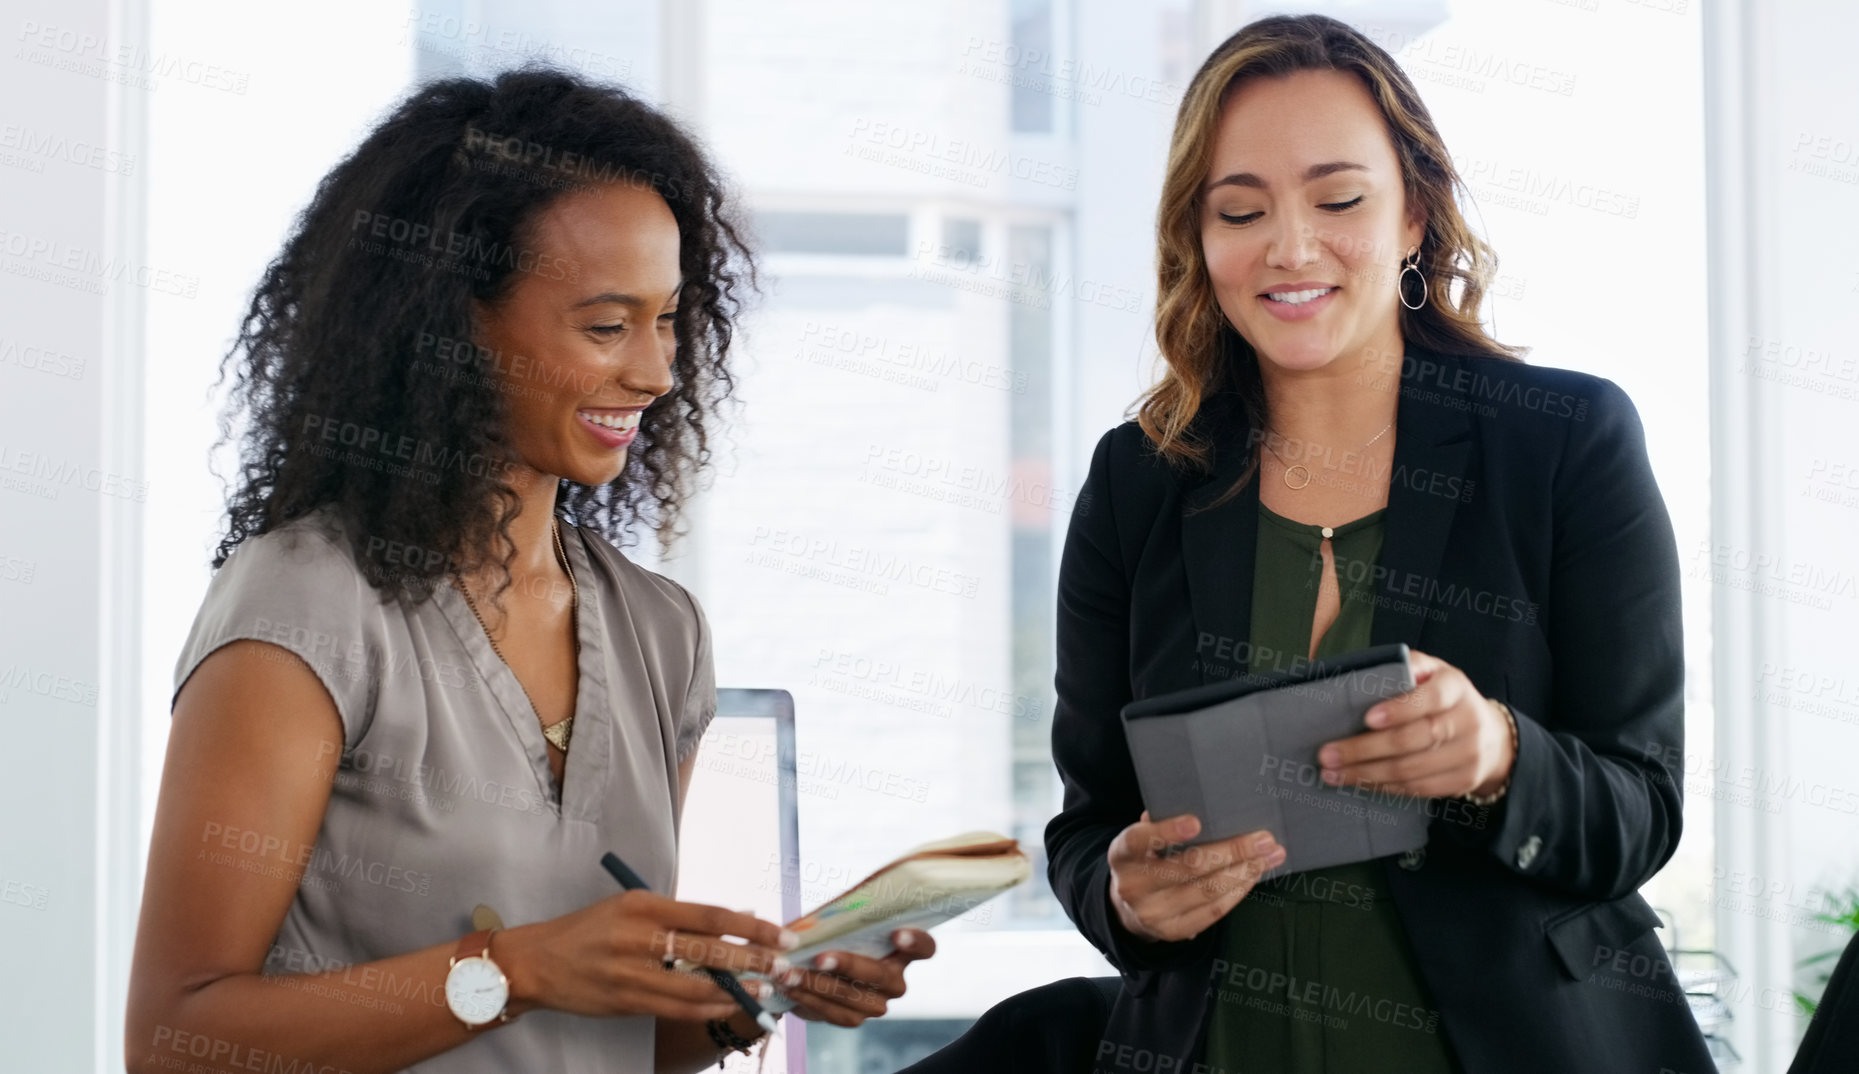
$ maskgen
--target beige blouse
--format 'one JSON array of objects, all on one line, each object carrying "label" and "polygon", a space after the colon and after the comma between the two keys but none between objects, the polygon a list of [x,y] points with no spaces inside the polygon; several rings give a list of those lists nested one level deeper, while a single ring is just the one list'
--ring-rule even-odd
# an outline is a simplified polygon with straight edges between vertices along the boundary
[{"label": "beige blouse", "polygon": [[[334,700],[344,727],[344,745],[329,803],[314,848],[285,848],[240,832],[235,851],[223,850],[224,831],[208,842],[242,868],[275,868],[302,879],[265,962],[266,974],[311,974],[446,943],[472,932],[472,907],[485,902],[510,926],[554,918],[621,890],[598,862],[605,851],[617,852],[657,892],[675,890],[678,765],[693,752],[717,705],[709,631],[702,610],[684,586],[631,563],[609,541],[563,521],[563,539],[580,591],[578,694],[561,795],[557,796],[537,715],[457,588],[448,581],[416,609],[381,601],[345,550],[332,514],[325,511],[244,541],[213,577],[176,666],[175,694],[209,653],[235,639],[257,639],[284,647],[310,663]],[[653,1020],[647,1017],[597,1019],[538,1009],[411,1068],[421,1074],[649,1071],[653,1062]],[[444,1008],[442,981],[382,980],[348,969],[346,990],[390,1011],[423,1002]]]}]

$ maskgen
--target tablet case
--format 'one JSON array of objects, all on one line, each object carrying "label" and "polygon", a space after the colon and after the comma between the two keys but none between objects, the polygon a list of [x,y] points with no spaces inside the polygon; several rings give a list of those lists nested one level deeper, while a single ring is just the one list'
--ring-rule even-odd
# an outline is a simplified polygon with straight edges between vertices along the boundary
[{"label": "tablet case", "polygon": [[1152,820],[1190,813],[1201,819],[1202,833],[1185,845],[1198,845],[1261,829],[1269,830],[1287,852],[1287,860],[1266,877],[1362,861],[1419,848],[1427,842],[1428,800],[1357,787],[1332,787],[1322,782],[1316,753],[1323,744],[1367,731],[1362,717],[1375,702],[1408,692],[1415,686],[1406,644],[1372,647],[1317,663],[1300,675],[1252,676],[1145,699],[1123,707],[1122,718],[1144,803]]}]

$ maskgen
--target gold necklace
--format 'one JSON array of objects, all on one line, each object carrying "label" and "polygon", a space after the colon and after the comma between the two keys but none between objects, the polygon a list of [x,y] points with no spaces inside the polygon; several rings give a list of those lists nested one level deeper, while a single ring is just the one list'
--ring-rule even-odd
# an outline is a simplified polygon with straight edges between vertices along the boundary
[{"label": "gold necklace", "polygon": [[[551,529],[558,558],[571,583],[571,619],[575,636],[574,648],[577,658],[580,650],[578,626],[578,585],[575,579],[559,533],[559,519]],[[548,742],[564,752],[568,749],[575,717],[572,713],[558,722],[541,727],[542,733]],[[458,586],[474,615],[479,621],[496,655],[509,666],[488,627],[484,622],[462,578],[458,578]],[[518,678],[518,683],[540,720],[540,710]]]},{"label": "gold necklace", "polygon": [[[1309,469],[1301,464],[1289,465],[1270,443],[1270,437],[1278,435],[1267,430],[1268,435],[1264,442],[1266,447],[1285,467],[1282,478],[1287,487],[1297,490],[1307,487],[1312,479]],[[1394,424],[1393,419],[1385,427],[1367,442],[1357,453],[1365,451],[1380,439]],[[1299,484],[1292,484],[1292,474],[1294,470],[1302,472],[1304,480]]]}]

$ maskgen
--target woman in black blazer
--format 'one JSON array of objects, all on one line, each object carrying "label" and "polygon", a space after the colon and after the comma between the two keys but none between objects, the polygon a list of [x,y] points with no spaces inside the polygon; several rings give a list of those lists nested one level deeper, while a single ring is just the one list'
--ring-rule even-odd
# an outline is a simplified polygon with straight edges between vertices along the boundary
[{"label": "woman in black blazer", "polygon": [[[1608,379],[1527,365],[1484,333],[1477,312],[1494,260],[1457,211],[1452,162],[1413,86],[1385,52],[1335,19],[1307,15],[1255,21],[1217,48],[1189,85],[1177,120],[1160,211],[1157,336],[1168,370],[1130,421],[1101,438],[1073,514],[1060,571],[1054,753],[1066,796],[1046,835],[1053,889],[1077,925],[1124,975],[1095,1059],[1098,1071],[1338,1070],[1349,1030],[1298,1028],[1292,1060],[1251,1060],[1269,1021],[1225,1034],[1224,1054],[1207,1052],[1222,997],[1249,988],[1277,1018],[1320,1023],[1336,996],[1377,1033],[1411,1000],[1430,1016],[1365,1069],[1486,1072],[1697,1072],[1715,1069],[1655,934],[1658,919],[1636,891],[1674,854],[1681,828],[1683,668],[1677,550],[1632,402]],[[1353,624],[1369,644],[1408,643],[1420,684],[1362,733],[1323,749],[1324,778],[1426,798],[1431,824],[1425,849],[1368,863],[1394,938],[1378,949],[1328,951],[1337,979],[1300,980],[1262,960],[1241,980],[1225,929],[1281,851],[1244,835],[1171,858],[1156,851],[1196,831],[1190,820],[1146,816],[1118,714],[1127,702],[1247,673],[1302,667],[1329,632]],[[1309,537],[1309,648],[1268,653],[1251,638],[1266,601],[1298,600],[1281,571],[1254,578],[1264,522]],[[1374,521],[1383,535],[1368,560],[1344,556],[1345,527]],[[1350,959],[1404,971],[1403,985],[1355,986]],[[1283,937],[1285,948],[1322,946],[1328,924]]]}]

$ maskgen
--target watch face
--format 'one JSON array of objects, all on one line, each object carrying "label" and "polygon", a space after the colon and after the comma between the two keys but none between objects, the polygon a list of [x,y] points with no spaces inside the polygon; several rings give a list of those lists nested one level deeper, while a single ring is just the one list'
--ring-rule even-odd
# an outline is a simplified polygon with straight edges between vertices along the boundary
[{"label": "watch face", "polygon": [[468,1025],[480,1025],[495,1019],[504,1008],[508,998],[508,983],[496,965],[484,957],[474,956],[457,961],[451,968],[445,983],[445,995],[450,1010]]}]

